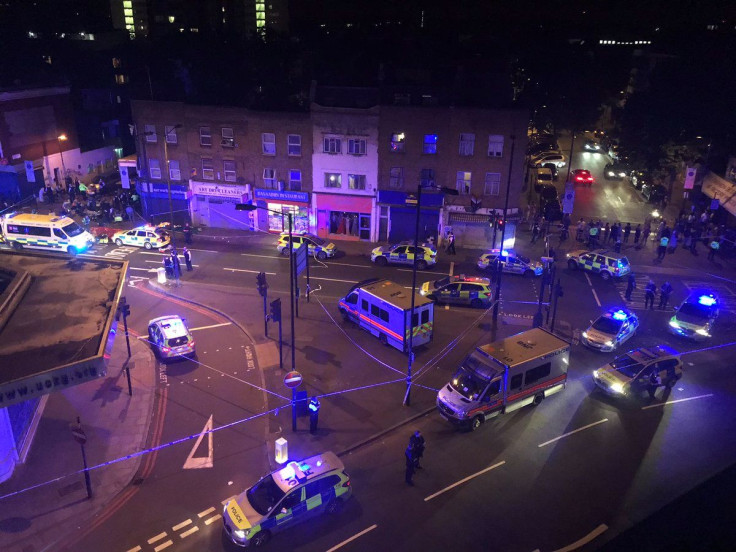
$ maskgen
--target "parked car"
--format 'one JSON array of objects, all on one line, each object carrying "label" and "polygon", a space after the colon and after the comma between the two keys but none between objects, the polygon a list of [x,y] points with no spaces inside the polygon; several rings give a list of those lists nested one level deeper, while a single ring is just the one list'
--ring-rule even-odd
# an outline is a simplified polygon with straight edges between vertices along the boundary
[{"label": "parked car", "polygon": [[554,151],[558,150],[558,145],[555,143],[545,142],[535,144],[530,144],[527,149],[527,154],[532,156],[549,151]]},{"label": "parked car", "polygon": [[541,167],[548,163],[555,164],[558,168],[566,165],[567,161],[567,156],[566,156],[560,152],[549,152],[532,157],[529,162],[529,165],[533,167]]},{"label": "parked car", "polygon": [[581,334],[581,342],[591,348],[605,352],[609,352],[615,350],[618,346],[626,341],[633,336],[639,326],[639,320],[636,314],[624,308],[611,308],[600,316]]},{"label": "parked car", "polygon": [[600,275],[602,279],[607,280],[614,278],[620,278],[626,275],[631,271],[631,267],[627,257],[619,253],[602,249],[592,250],[594,251],[582,250],[577,250],[569,252],[566,256],[569,268],[572,270],[581,270],[596,273]]},{"label": "parked car", "polygon": [[720,303],[718,294],[709,289],[694,289],[690,294],[676,310],[676,314],[669,320],[669,331],[673,334],[690,338],[694,340],[703,340],[712,336],[714,326],[719,314]]},{"label": "parked car", "polygon": [[650,203],[660,203],[667,195],[667,191],[665,187],[659,184],[645,183],[641,189],[642,196]]},{"label": "parked car", "polygon": [[[539,262],[534,263],[528,258],[522,255],[518,255],[512,250],[504,250],[494,249],[482,254],[478,259],[477,265],[480,270],[493,270],[494,262],[498,257],[503,272],[519,274],[528,277],[540,276],[543,272],[543,265]],[[499,259],[499,252],[501,255]]]},{"label": "parked car", "polygon": [[609,148],[607,154],[608,152],[609,157],[615,162],[620,160],[620,149],[618,145],[616,144],[612,144]]},{"label": "parked car", "polygon": [[551,169],[542,167],[542,168],[537,169],[536,182],[535,187],[536,191],[539,191],[541,186],[546,185],[553,185],[556,176]]},{"label": "parked car", "polygon": [[552,222],[562,220],[563,216],[562,207],[559,199],[555,199],[546,202],[543,206],[541,212],[545,219]]},{"label": "parked car", "polygon": [[540,199],[540,209],[546,202],[558,200],[558,193],[557,189],[554,185],[542,184],[536,187],[536,191],[539,193]]},{"label": "parked car", "polygon": [[493,294],[490,280],[486,278],[462,276],[448,276],[438,280],[423,283],[420,289],[420,294],[438,303],[444,303],[470,306],[476,308],[488,307],[492,301]]},{"label": "parked car", "polygon": [[183,318],[177,315],[169,315],[156,318],[149,321],[148,330],[149,341],[157,357],[163,360],[185,357],[195,357],[195,341]]},{"label": "parked car", "polygon": [[635,397],[641,394],[648,386],[650,377],[653,371],[657,373],[666,387],[672,388],[683,375],[680,353],[665,344],[653,347],[636,349],[620,356],[608,364],[594,371],[593,376],[596,387],[611,396],[620,397]]},{"label": "parked car", "polygon": [[558,168],[556,164],[552,163],[546,163],[541,166],[541,168],[548,169],[552,172],[553,178],[556,181],[558,177]]},{"label": "parked car", "polygon": [[643,185],[652,181],[647,171],[636,170],[632,170],[629,176],[629,180],[632,186],[636,189],[642,189]]}]

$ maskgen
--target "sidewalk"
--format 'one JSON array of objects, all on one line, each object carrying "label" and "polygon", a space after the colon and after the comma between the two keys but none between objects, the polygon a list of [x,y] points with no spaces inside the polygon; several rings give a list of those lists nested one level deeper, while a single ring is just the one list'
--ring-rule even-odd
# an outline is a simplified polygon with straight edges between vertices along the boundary
[{"label": "sidewalk", "polygon": [[31,448],[25,463],[17,467],[11,479],[0,485],[0,496],[12,495],[0,500],[0,550],[7,552],[33,552],[64,549],[64,542],[72,542],[95,526],[94,518],[122,503],[127,495],[121,495],[136,475],[148,455],[143,455],[90,470],[93,497],[87,498],[80,445],[72,438],[70,427],[79,417],[88,440],[85,446],[88,466],[95,467],[141,451],[145,446],[152,417],[156,390],[156,365],[150,349],[143,343],[131,336],[132,357],[129,363],[133,395],[129,397],[125,372],[121,369],[128,357],[124,334],[121,330],[114,346],[106,377],[46,396],[46,404]]}]

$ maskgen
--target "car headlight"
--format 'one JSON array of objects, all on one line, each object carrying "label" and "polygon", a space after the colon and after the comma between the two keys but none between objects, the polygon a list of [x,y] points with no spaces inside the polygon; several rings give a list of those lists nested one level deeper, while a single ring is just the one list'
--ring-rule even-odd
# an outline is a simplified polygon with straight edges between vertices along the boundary
[{"label": "car headlight", "polygon": [[617,393],[622,393],[624,392],[623,385],[619,383],[615,383],[610,386],[611,390]]},{"label": "car headlight", "polygon": [[707,328],[700,328],[696,330],[696,333],[703,336],[709,336],[709,333]]},{"label": "car headlight", "polygon": [[605,346],[609,347],[613,347],[614,344],[613,341],[609,340],[605,342]]},{"label": "car headlight", "polygon": [[234,536],[239,539],[244,539],[249,535],[250,531],[250,529],[242,530],[237,529],[233,531]]},{"label": "car headlight", "polygon": [[599,374],[598,370],[594,370],[593,372],[593,376],[594,378],[598,378]]},{"label": "car headlight", "polygon": [[616,174],[612,171],[608,171],[608,176],[613,176]]},{"label": "car headlight", "polygon": [[673,328],[680,328],[680,325],[674,317],[670,320],[669,325]]},{"label": "car headlight", "polygon": [[582,333],[582,337],[586,338],[587,340],[588,336],[587,331],[583,331]]}]

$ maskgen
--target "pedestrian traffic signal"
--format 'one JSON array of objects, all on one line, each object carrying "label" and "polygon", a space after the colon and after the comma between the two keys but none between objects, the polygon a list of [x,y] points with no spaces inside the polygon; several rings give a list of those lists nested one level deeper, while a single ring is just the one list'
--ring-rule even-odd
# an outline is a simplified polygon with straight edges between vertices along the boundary
[{"label": "pedestrian traffic signal", "polygon": [[266,276],[265,272],[259,272],[257,275],[257,288],[260,295],[265,297],[267,293],[268,285],[266,280]]},{"label": "pedestrian traffic signal", "polygon": [[272,321],[277,322],[281,322],[281,300],[282,299],[278,298],[270,303],[270,316]]}]

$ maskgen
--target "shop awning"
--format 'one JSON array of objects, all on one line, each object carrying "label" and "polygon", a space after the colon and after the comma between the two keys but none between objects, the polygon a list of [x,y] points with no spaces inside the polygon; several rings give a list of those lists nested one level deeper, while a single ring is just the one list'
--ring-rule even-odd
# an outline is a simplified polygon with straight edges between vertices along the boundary
[{"label": "shop awning", "polygon": [[731,214],[736,216],[736,184],[719,176],[709,172],[704,178],[702,188],[702,192],[710,198],[719,200],[721,206]]}]

